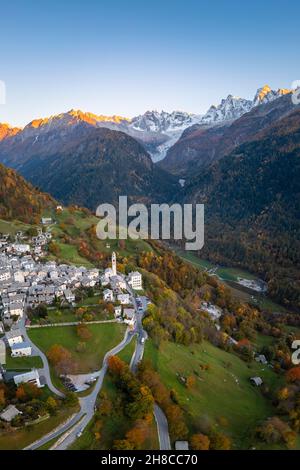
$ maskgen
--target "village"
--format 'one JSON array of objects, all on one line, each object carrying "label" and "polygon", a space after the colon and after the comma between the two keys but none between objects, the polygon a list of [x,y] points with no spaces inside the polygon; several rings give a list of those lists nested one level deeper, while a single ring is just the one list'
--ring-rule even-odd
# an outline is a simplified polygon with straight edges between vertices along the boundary
[{"label": "village", "polygon": [[[53,239],[50,231],[51,219],[44,218],[40,221],[44,229],[38,229],[36,236],[25,236],[21,231],[16,233],[13,241],[8,234],[0,234],[0,381],[13,381],[16,386],[22,383],[32,383],[41,389],[45,384],[37,369],[33,368],[28,371],[6,371],[7,354],[13,358],[22,357],[28,357],[38,354],[26,333],[26,328],[30,326],[30,320],[26,312],[42,305],[50,308],[55,303],[61,305],[69,305],[71,309],[76,306],[76,291],[93,288],[97,289],[102,296],[105,303],[113,304],[115,321],[125,323],[129,329],[134,330],[136,323],[136,313],[140,313],[145,310],[148,300],[141,297],[142,301],[138,299],[132,304],[133,291],[142,291],[142,275],[138,272],[132,272],[126,275],[117,272],[117,259],[116,254],[112,253],[111,267],[102,272],[97,269],[58,263],[54,260],[44,260],[47,253],[47,244]],[[5,409],[0,415],[0,419],[11,421],[17,412],[10,407],[9,411]]]}]

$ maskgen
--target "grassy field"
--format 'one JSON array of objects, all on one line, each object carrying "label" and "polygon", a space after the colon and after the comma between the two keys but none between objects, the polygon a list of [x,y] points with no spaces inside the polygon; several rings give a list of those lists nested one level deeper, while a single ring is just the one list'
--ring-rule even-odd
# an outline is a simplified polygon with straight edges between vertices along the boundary
[{"label": "grassy field", "polygon": [[51,431],[56,428],[59,424],[63,422],[76,411],[74,408],[72,409],[64,409],[59,412],[56,416],[52,416],[47,420],[41,423],[31,426],[26,427],[20,430],[0,435],[0,450],[21,450],[27,446]]},{"label": "grassy field", "polygon": [[16,220],[12,221],[7,221],[0,219],[0,232],[2,233],[6,233],[11,235],[15,235],[17,231],[25,231],[32,226]]},{"label": "grassy field", "polygon": [[33,342],[45,352],[47,352],[53,344],[60,344],[69,350],[78,366],[78,373],[87,373],[97,370],[101,367],[104,355],[108,351],[118,344],[121,340],[124,334],[124,324],[112,323],[110,324],[99,324],[89,325],[88,327],[92,334],[92,338],[86,343],[86,351],[83,353],[78,353],[76,349],[79,339],[76,333],[76,327],[49,327],[37,329],[28,329],[29,335]]},{"label": "grassy field", "polygon": [[6,360],[7,360],[6,367],[9,370],[25,370],[33,368],[42,368],[43,366],[41,358],[37,356],[29,357],[24,357],[12,358],[9,353],[8,355],[7,353]]},{"label": "grassy field", "polygon": [[[147,341],[145,357],[151,360],[155,368],[159,373],[164,384],[170,389],[175,389],[178,393],[181,403],[186,409],[190,417],[187,421],[193,433],[193,423],[202,418],[208,418],[210,422],[222,428],[219,422],[220,418],[225,418],[228,424],[222,430],[232,437],[235,447],[239,449],[248,448],[253,442],[252,433],[259,422],[274,414],[274,410],[271,405],[262,395],[259,389],[252,386],[249,381],[249,377],[258,376],[263,378],[264,382],[274,389],[280,385],[281,380],[270,368],[258,364],[254,362],[249,366],[235,355],[223,351],[206,342],[202,344],[189,347],[168,343],[164,344],[161,351],[157,350],[150,341]],[[179,380],[179,376],[186,377],[193,374],[196,378],[196,385],[192,390],[188,390]],[[201,371],[201,365],[209,365],[209,371]]]},{"label": "grassy field", "polygon": [[[92,431],[93,422],[87,427],[83,434],[71,447],[72,450],[80,450],[95,449],[107,450],[111,449],[114,439],[123,439],[128,429],[128,419],[119,413],[113,411],[109,417],[103,419],[102,439],[99,443],[95,444]],[[156,425],[154,419],[149,428],[149,436],[145,442],[144,449],[154,450],[159,449],[158,439]],[[102,391],[105,392],[113,403],[117,401],[119,393],[108,374],[105,377]],[[135,348],[135,338],[117,355],[123,360],[129,364]]]},{"label": "grassy field", "polygon": [[[70,211],[70,209],[65,208],[62,212],[58,213],[53,212],[44,214],[53,218],[56,222],[56,224],[52,226],[51,230],[55,239],[61,235],[66,234],[75,239],[77,239],[84,234],[84,232],[91,228],[96,226],[100,219],[92,215],[88,215],[81,211],[80,210]],[[99,252],[110,253],[113,251],[117,251],[119,255],[129,257],[140,253],[144,251],[152,251],[152,249],[146,241],[142,240],[129,240],[124,241],[124,248],[120,248],[118,240],[99,240],[101,239],[95,241],[95,247]],[[58,243],[61,250],[60,258],[63,260],[61,261],[70,262],[77,265],[91,266],[89,261],[79,255],[75,246]]]}]

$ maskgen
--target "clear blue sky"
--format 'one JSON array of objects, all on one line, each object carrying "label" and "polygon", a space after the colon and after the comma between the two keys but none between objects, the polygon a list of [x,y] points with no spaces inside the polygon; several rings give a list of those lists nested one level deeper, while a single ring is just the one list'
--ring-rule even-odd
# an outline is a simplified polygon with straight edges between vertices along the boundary
[{"label": "clear blue sky", "polygon": [[251,98],[256,89],[266,83],[275,88],[290,87],[292,81],[300,78],[300,1],[292,0],[279,1],[191,0],[113,0],[43,0],[14,0],[10,2],[1,2],[0,17],[0,80],[5,81],[7,88],[7,104],[0,106],[0,122],[22,125],[37,117],[42,117],[76,108],[97,113],[131,116],[142,113],[148,109],[168,110],[179,109],[197,113],[205,112],[209,106],[230,94]]}]

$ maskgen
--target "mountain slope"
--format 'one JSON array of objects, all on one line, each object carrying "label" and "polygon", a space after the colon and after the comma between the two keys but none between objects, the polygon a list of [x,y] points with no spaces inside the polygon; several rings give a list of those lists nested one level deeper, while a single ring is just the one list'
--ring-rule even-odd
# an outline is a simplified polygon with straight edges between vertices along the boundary
[{"label": "mountain slope", "polygon": [[55,206],[55,201],[48,195],[42,193],[36,189],[13,170],[7,168],[0,163],[0,218],[8,220],[17,219],[26,223],[34,223],[38,222],[43,210]]},{"label": "mountain slope", "polygon": [[139,143],[126,134],[104,128],[98,129],[89,128],[85,129],[80,128],[80,138],[78,134],[71,140],[67,140],[64,146],[59,147],[55,144],[47,153],[45,147],[42,152],[38,152],[23,161],[22,165],[18,164],[19,171],[28,179],[66,204],[78,204],[94,210],[101,203],[106,202],[116,204],[120,195],[127,195],[131,202],[138,201],[148,203],[154,200],[165,201],[173,190],[173,178],[154,166],[150,157]]},{"label": "mountain slope", "polygon": [[232,122],[224,120],[213,126],[198,124],[186,130],[177,142],[168,152],[166,157],[160,164],[161,168],[183,177],[187,177],[194,174],[195,169],[199,169],[204,168],[228,154],[243,143],[255,139],[257,134],[278,120],[284,117],[295,108],[292,102],[291,97],[287,94],[283,94],[260,105],[253,106],[251,110]]},{"label": "mountain slope", "polygon": [[300,110],[296,109],[286,117],[275,123],[259,134],[259,139],[242,145],[191,180],[184,190],[182,202],[204,203],[206,207],[206,242],[200,256],[208,257],[216,262],[245,267],[265,277],[268,282],[270,292],[273,297],[289,306],[300,308],[300,142]]}]

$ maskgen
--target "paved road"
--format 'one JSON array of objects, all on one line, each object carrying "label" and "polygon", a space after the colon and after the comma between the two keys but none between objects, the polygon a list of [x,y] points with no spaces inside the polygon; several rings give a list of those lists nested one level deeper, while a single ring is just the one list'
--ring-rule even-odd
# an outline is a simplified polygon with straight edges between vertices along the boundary
[{"label": "paved road", "polygon": [[[137,305],[135,296],[129,285],[126,289],[130,292],[132,300],[135,309],[136,315],[136,331],[138,335],[135,350],[131,360],[130,367],[133,372],[136,372],[139,363],[142,359],[144,353],[145,343],[148,337],[147,332],[143,329],[142,322],[143,317],[144,313],[139,313]],[[158,436],[159,438],[160,450],[171,450],[171,446],[168,425],[167,419],[164,413],[160,407],[155,403],[154,406],[154,414],[157,426]],[[145,340],[142,343],[142,338]]]},{"label": "paved road", "polygon": [[[33,450],[60,436],[59,444],[55,448],[55,450],[66,450],[76,440],[78,433],[83,431],[93,417],[98,394],[102,388],[103,382],[108,366],[108,360],[109,356],[117,354],[129,344],[134,336],[137,335],[136,347],[130,363],[131,371],[136,372],[139,363],[143,358],[145,343],[148,336],[142,325],[143,313],[139,313],[135,296],[129,285],[127,285],[127,289],[131,296],[136,314],[136,322],[135,329],[131,331],[127,329],[122,341],[105,355],[98,379],[94,388],[90,395],[79,398],[80,410],[75,416],[59,428],[43,437],[26,448],[26,450]],[[41,373],[44,377],[48,387],[53,393],[61,397],[65,396],[52,384],[48,361],[46,355],[29,339],[25,326],[25,318],[19,322],[19,326],[25,339],[31,343],[33,355],[41,356],[43,367]],[[171,450],[167,419],[162,410],[155,403],[154,410],[154,414],[157,425],[160,447],[161,450]],[[146,338],[142,343],[142,338]],[[63,440],[64,433],[66,435]]]},{"label": "paved road", "polygon": [[171,450],[171,446],[169,432],[167,419],[164,413],[160,407],[156,404],[154,404],[154,414],[157,425],[159,441],[160,446],[160,450]]},{"label": "paved road", "polygon": [[30,343],[32,350],[32,356],[39,356],[41,359],[43,364],[43,368],[38,370],[41,377],[42,375],[49,389],[55,394],[60,397],[62,397],[65,395],[55,387],[52,382],[50,374],[50,370],[48,360],[45,354],[32,342],[27,333],[25,325],[25,314],[22,319],[18,323],[18,327],[21,331],[24,339]]},{"label": "paved road", "polygon": [[45,444],[49,441],[65,433],[70,432],[66,437],[56,448],[56,450],[65,450],[76,440],[78,432],[83,430],[88,425],[94,414],[97,397],[101,389],[108,365],[108,358],[109,356],[118,354],[126,345],[130,343],[135,333],[128,330],[127,329],[124,338],[118,345],[108,352],[106,354],[103,360],[102,368],[95,386],[91,394],[85,397],[81,397],[79,400],[80,404],[80,410],[72,419],[59,429],[50,433],[26,448],[28,450],[33,450]]}]

